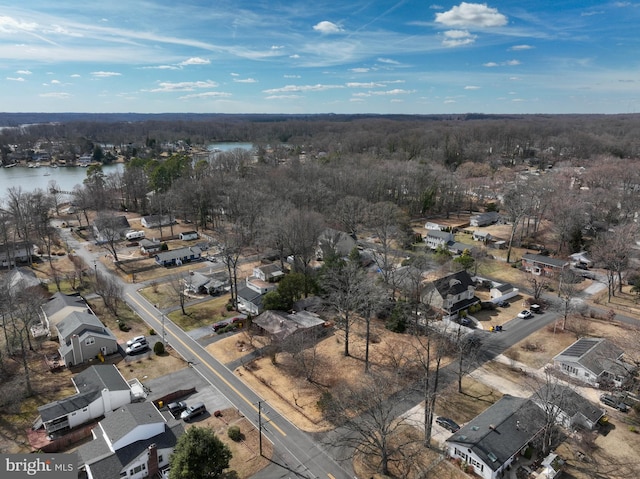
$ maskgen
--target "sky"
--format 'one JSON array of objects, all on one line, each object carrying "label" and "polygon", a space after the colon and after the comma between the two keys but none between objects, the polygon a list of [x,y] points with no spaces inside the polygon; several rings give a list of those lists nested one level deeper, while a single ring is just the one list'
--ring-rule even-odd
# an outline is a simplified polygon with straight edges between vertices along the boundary
[{"label": "sky", "polygon": [[572,0],[492,1],[486,3],[415,0],[269,0],[179,0],[88,0],[0,0],[0,112],[270,113],[411,114],[485,113],[490,114],[635,113],[640,112],[640,2]]}]

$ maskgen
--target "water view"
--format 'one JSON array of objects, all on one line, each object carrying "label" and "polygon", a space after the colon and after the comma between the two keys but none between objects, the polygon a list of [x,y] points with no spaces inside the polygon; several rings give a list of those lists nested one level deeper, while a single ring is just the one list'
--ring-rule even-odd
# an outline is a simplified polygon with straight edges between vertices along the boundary
[{"label": "water view", "polygon": [[[53,168],[46,166],[42,166],[38,168],[30,168],[23,166],[17,166],[9,168],[0,168],[0,198],[4,198],[9,187],[20,187],[25,191],[32,191],[39,188],[44,190],[48,190],[50,181],[55,181],[58,188],[62,191],[72,191],[76,185],[81,184],[86,177],[87,169],[82,167],[63,167]],[[214,143],[207,146],[207,150],[211,152],[224,152],[233,150],[237,148],[251,150],[254,146],[250,143]],[[119,163],[117,164],[107,165],[103,166],[103,172],[107,175],[124,169],[124,164]]]}]

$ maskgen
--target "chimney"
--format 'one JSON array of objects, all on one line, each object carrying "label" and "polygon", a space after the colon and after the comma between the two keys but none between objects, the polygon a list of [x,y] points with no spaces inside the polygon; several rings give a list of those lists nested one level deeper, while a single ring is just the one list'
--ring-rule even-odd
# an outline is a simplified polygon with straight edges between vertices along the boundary
[{"label": "chimney", "polygon": [[156,443],[152,443],[148,448],[148,463],[147,465],[148,477],[156,477],[159,471],[158,455]]}]

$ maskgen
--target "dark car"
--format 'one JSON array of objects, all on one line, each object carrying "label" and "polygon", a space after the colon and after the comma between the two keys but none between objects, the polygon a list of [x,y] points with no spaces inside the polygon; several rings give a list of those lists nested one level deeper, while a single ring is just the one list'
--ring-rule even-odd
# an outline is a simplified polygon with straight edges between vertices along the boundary
[{"label": "dark car", "polygon": [[602,394],[600,397],[600,401],[604,404],[613,408],[617,409],[622,412],[627,412],[629,408],[625,403],[621,401],[617,398],[611,395],[607,394]]},{"label": "dark car", "polygon": [[437,417],[435,422],[439,425],[452,432],[455,432],[460,429],[460,426],[451,419],[450,418],[442,417]]},{"label": "dark car", "polygon": [[206,408],[204,404],[200,402],[187,407],[180,415],[181,419],[187,422],[194,418],[207,412]]},{"label": "dark car", "polygon": [[187,408],[187,403],[184,401],[176,401],[168,404],[168,409],[174,418],[178,418],[183,411]]},{"label": "dark car", "polygon": [[537,314],[541,314],[543,313],[542,308],[540,305],[536,304],[532,304],[530,307],[530,311],[533,313]]},{"label": "dark car", "polygon": [[497,305],[500,307],[505,308],[510,306],[510,303],[506,301],[502,300],[497,303]]},{"label": "dark car", "polygon": [[216,332],[230,324],[230,320],[225,320],[215,323],[212,327],[215,333]]}]

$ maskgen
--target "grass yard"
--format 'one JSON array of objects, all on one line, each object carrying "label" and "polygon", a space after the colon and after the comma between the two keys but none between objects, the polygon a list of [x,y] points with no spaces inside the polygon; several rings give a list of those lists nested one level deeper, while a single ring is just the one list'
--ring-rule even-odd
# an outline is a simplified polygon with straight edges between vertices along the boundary
[{"label": "grass yard", "polygon": [[438,396],[436,403],[436,410],[439,415],[451,418],[459,424],[466,423],[482,412],[502,397],[502,393],[466,375],[462,381],[462,393],[458,392],[457,383],[452,383],[444,390]]},{"label": "grass yard", "polygon": [[237,315],[237,311],[227,311],[226,306],[229,301],[229,294],[208,299],[195,305],[185,307],[186,315],[183,315],[181,309],[173,311],[167,315],[170,319],[184,330],[188,331],[206,326],[210,326],[216,322],[226,318],[230,318]]}]

